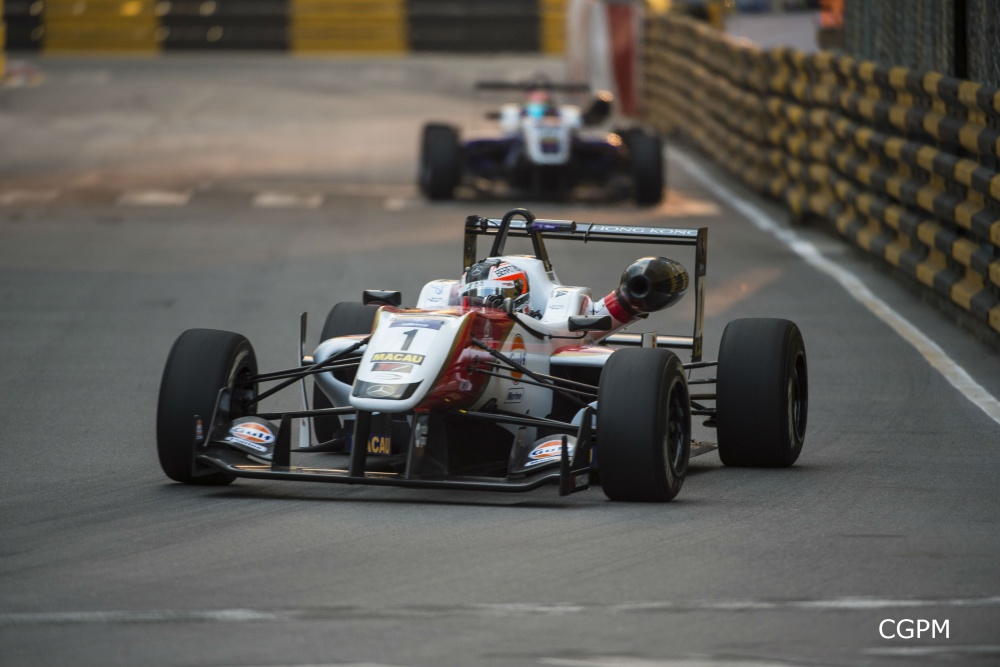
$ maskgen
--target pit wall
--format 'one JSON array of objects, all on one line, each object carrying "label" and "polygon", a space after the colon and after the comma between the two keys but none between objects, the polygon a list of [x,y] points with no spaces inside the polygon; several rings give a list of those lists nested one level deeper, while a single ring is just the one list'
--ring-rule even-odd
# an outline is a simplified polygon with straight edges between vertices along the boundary
[{"label": "pit wall", "polygon": [[885,67],[828,52],[808,54],[788,49],[763,49],[734,39],[704,24],[676,15],[648,16],[645,41],[643,116],[661,131],[677,135],[694,144],[755,191],[782,200],[796,217],[824,219],[848,240],[963,309],[997,334],[1000,328],[1000,90],[930,72]]},{"label": "pit wall", "polygon": [[306,54],[345,53],[396,54],[415,51],[563,53],[565,41],[565,0],[5,0],[3,16],[9,28],[7,50],[32,50],[58,54],[97,53],[153,54],[175,50],[284,50]]}]

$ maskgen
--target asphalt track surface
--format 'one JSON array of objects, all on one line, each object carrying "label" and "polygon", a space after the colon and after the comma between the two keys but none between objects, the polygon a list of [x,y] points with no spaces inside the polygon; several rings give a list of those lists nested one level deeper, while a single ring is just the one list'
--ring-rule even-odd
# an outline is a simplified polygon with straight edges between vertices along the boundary
[{"label": "asphalt track surface", "polygon": [[[810,357],[809,429],[800,463],[788,470],[727,470],[714,454],[696,459],[680,497],[666,505],[610,503],[598,489],[561,499],[553,488],[511,495],[241,481],[218,489],[170,484],[155,460],[154,419],[160,373],[172,340],[190,326],[234,330],[249,336],[265,370],[294,364],[298,313],[309,311],[311,344],[329,307],[370,287],[400,287],[410,303],[423,282],[461,273],[461,224],[467,214],[500,215],[516,201],[423,202],[414,189],[418,128],[428,118],[474,123],[468,84],[476,77],[559,70],[559,62],[526,58],[369,60],[183,56],[156,60],[41,60],[44,84],[0,91],[0,663],[21,667],[160,665],[250,666],[287,665],[678,667],[789,665],[992,665],[1000,661],[1000,428],[881,320],[772,234],[757,229],[734,201],[748,202],[784,229],[781,209],[750,195],[704,160],[669,148],[669,198],[656,210],[624,204],[528,204],[541,215],[599,222],[710,227],[706,351],[713,356],[726,321],[743,316],[787,317],[800,324]],[[992,352],[833,237],[817,229],[797,232],[933,340],[993,396],[1000,396],[1000,360]],[[605,293],[638,252],[635,246],[551,248],[560,279]],[[884,619],[948,621],[948,636],[883,639],[878,629]],[[641,327],[675,333],[688,327],[683,304]]]}]

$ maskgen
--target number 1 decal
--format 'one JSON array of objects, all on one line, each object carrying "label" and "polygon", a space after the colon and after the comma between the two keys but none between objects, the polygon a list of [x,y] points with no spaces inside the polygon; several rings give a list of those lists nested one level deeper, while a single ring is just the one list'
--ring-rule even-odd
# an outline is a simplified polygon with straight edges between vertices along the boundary
[{"label": "number 1 decal", "polygon": [[411,329],[404,332],[405,341],[402,347],[402,351],[408,351],[417,333],[418,329]]}]

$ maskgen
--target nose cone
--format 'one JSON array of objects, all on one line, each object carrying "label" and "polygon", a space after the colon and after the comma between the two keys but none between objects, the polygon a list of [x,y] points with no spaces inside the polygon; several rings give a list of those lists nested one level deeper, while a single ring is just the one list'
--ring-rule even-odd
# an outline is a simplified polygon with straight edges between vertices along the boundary
[{"label": "nose cone", "polygon": [[654,312],[674,305],[682,298],[689,284],[689,275],[680,263],[666,257],[645,257],[636,261],[623,272],[621,279],[620,292],[630,307],[640,312]]}]

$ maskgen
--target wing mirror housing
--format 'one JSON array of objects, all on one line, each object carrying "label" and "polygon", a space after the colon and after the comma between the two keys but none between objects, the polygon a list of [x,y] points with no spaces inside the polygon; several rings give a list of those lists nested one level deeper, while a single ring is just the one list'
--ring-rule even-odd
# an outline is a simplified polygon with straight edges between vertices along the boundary
[{"label": "wing mirror housing", "polygon": [[380,305],[401,306],[402,301],[401,292],[392,290],[364,290],[362,298],[363,305],[375,304]]},{"label": "wing mirror housing", "polygon": [[613,95],[608,91],[601,90],[592,101],[589,106],[583,113],[581,117],[584,124],[588,126],[595,126],[601,124],[610,117],[612,109]]}]

